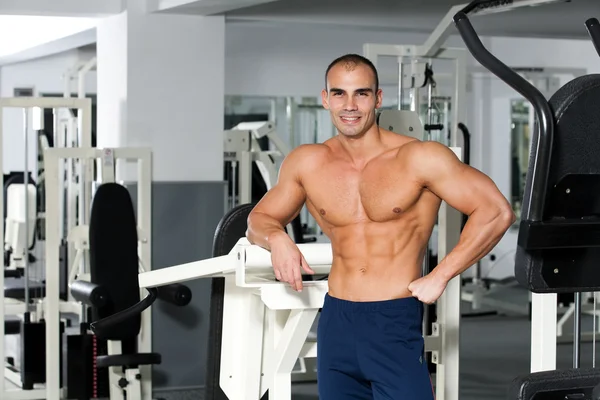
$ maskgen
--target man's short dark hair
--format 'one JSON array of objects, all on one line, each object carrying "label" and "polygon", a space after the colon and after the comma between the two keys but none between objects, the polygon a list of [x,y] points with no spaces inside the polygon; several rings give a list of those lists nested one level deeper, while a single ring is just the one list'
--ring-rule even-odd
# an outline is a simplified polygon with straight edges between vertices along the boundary
[{"label": "man's short dark hair", "polygon": [[344,64],[349,67],[354,67],[361,64],[365,65],[370,68],[374,75],[375,79],[375,91],[379,90],[379,82],[378,73],[375,67],[371,61],[365,57],[360,55],[351,53],[352,54],[346,54],[337,58],[329,64],[325,73],[325,88],[327,88],[327,79],[329,71],[337,64]]}]

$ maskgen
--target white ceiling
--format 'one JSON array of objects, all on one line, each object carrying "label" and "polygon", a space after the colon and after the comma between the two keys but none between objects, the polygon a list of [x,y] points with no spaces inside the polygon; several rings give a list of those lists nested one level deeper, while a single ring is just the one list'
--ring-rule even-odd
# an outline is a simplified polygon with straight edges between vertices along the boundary
[{"label": "white ceiling", "polygon": [[[357,28],[365,28],[404,31],[431,32],[451,7],[461,3],[455,0],[280,0],[236,9],[223,13],[231,21],[239,20],[313,23],[351,26]],[[567,3],[548,4],[537,7],[526,7],[498,14],[473,17],[471,21],[480,35],[566,38],[584,38],[588,36],[584,24],[586,20],[592,17],[600,18],[600,0],[572,0]],[[202,1],[196,1],[174,11],[179,13],[200,14],[208,14]]]}]

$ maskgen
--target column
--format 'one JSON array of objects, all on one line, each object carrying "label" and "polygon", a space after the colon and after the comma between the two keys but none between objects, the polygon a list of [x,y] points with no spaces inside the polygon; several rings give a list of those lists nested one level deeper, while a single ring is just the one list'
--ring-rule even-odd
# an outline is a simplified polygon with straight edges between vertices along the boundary
[{"label": "column", "polygon": [[104,19],[97,27],[98,81],[98,146],[152,146],[154,162],[153,181],[213,181],[222,179],[222,140],[224,105],[224,50],[225,22],[222,16],[207,17],[190,15],[147,14],[141,2],[128,0],[128,11],[117,16]]},{"label": "column", "polygon": [[[152,212],[152,270],[211,257],[215,229],[224,212],[225,186],[223,180],[224,78],[224,50],[225,22],[223,17],[147,13],[141,0],[128,0],[127,12],[102,20],[97,29],[97,85],[98,89],[97,132],[97,147],[151,147],[153,154]],[[162,364],[152,368],[152,380],[155,391],[186,387],[202,387],[205,383],[206,352],[210,303],[210,279],[187,282],[194,297],[188,306],[179,308],[157,300],[151,309],[152,351],[162,354]],[[128,183],[135,201],[135,184],[129,184],[135,177],[135,170],[118,168],[117,178]]]}]

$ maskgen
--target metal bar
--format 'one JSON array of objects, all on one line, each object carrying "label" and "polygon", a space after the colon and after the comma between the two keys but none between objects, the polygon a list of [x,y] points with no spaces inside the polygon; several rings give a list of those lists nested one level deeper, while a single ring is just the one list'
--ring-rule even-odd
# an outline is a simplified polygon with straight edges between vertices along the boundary
[{"label": "metal bar", "polygon": [[45,248],[46,258],[45,262],[46,290],[44,302],[46,307],[45,313],[46,347],[46,395],[48,400],[59,400],[60,392],[59,365],[60,355],[59,350],[60,338],[59,325],[60,313],[59,286],[60,281],[59,274],[59,257],[60,239],[58,235],[60,222],[56,211],[60,205],[59,197],[54,190],[59,187],[58,182],[63,177],[59,177],[58,160],[49,148],[44,155],[45,163],[45,186],[47,191],[46,202],[46,239]]},{"label": "metal bar", "polygon": [[522,220],[540,221],[542,218],[546,193],[546,178],[548,173],[554,134],[554,120],[552,112],[546,99],[537,89],[490,53],[481,42],[469,20],[464,13],[458,13],[454,19],[465,44],[477,61],[487,68],[531,103],[537,114],[536,137],[531,140],[537,144],[534,167],[528,174],[528,187],[531,189],[524,194],[526,207],[522,212]]},{"label": "metal bar", "polygon": [[595,18],[590,18],[585,23],[588,33],[597,52],[600,56],[600,22]]},{"label": "metal bar", "polygon": [[[139,229],[143,234],[143,237],[139,238],[138,245],[138,251],[143,267],[147,271],[152,271],[152,258],[151,254],[152,244],[152,178],[152,154],[149,148],[139,156],[138,167],[137,206],[138,223]],[[147,309],[142,314],[142,328],[139,339],[139,351],[149,353],[152,351],[152,314],[151,309]],[[142,391],[142,400],[151,400],[152,396],[152,366],[148,365],[144,365],[139,367],[141,371],[142,379],[141,383]]]},{"label": "metal bar", "polygon": [[97,57],[94,57],[84,64],[78,72],[78,98],[85,98],[85,77],[87,73],[95,68],[97,64]]},{"label": "metal bar", "polygon": [[[459,363],[460,341],[460,314],[461,290],[460,275],[449,282],[444,292],[437,303],[437,326],[441,328],[441,332],[437,333],[441,336],[441,362],[437,363],[436,384],[436,400],[460,400],[460,367]],[[460,237],[460,228],[462,220],[462,214],[442,201],[439,212],[438,247],[438,258],[442,259],[456,246]],[[457,148],[452,148],[458,158],[462,159],[461,151]]]},{"label": "metal bar", "polygon": [[64,108],[87,109],[89,103],[91,107],[91,99],[85,98],[86,99],[75,98],[53,97],[15,97],[11,98],[0,98],[0,107],[27,108],[37,107],[44,108]]},{"label": "metal bar", "polygon": [[544,294],[532,293],[531,330],[531,372],[536,372],[556,370],[556,350],[557,337],[556,333],[557,317],[557,294]]},{"label": "metal bar", "polygon": [[[0,296],[0,300],[4,306],[0,306],[0,322],[0,338],[2,341],[0,344],[0,360],[5,360],[5,347],[4,343],[5,337],[5,325],[4,323],[6,312],[5,313],[6,301],[4,294],[4,290],[2,290]],[[5,369],[0,367],[0,397],[4,399],[7,397],[5,389],[6,385],[5,376]],[[4,109],[0,107],[0,149],[3,149],[4,128],[3,121]],[[5,221],[3,217],[0,232],[0,243],[4,244]],[[4,190],[0,194],[0,210],[4,210]],[[0,287],[4,288],[5,279],[3,272],[0,276]],[[0,173],[0,179],[1,187],[4,187],[4,175]],[[3,165],[3,152],[0,150],[0,165]]]},{"label": "metal bar", "polygon": [[580,368],[581,336],[581,292],[575,293],[574,305],[573,336],[574,334],[573,343],[573,368]]},{"label": "metal bar", "polygon": [[30,230],[29,222],[29,185],[28,172],[29,168],[28,164],[29,160],[29,142],[28,138],[29,118],[29,108],[23,108],[23,118],[24,122],[23,126],[24,142],[24,155],[23,186],[25,202],[25,235],[23,261],[24,269],[25,287],[24,294],[27,310],[29,310],[30,303],[29,282],[29,259],[28,255],[29,251],[29,228]]}]

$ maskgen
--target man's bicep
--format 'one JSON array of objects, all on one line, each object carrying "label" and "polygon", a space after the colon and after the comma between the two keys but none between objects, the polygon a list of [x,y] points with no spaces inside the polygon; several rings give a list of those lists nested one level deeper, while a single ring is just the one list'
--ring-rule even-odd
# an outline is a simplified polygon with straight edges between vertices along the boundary
[{"label": "man's bicep", "polygon": [[286,157],[281,165],[277,183],[268,191],[254,208],[254,212],[265,214],[277,220],[284,226],[291,222],[299,213],[306,200],[306,194],[301,182],[301,173],[304,162],[302,153],[296,149]]},{"label": "man's bicep", "polygon": [[424,156],[428,161],[419,168],[423,183],[431,191],[452,207],[464,214],[469,215],[476,209],[482,205],[496,207],[503,210],[509,204],[494,182],[488,176],[476,169],[461,162],[452,150],[440,144],[432,147],[431,153]]},{"label": "man's bicep", "polygon": [[304,190],[298,182],[293,181],[289,182],[285,181],[280,181],[271,189],[265,194],[255,207],[253,212],[265,214],[277,220],[284,226],[291,222],[297,216],[304,204],[306,197]]}]

